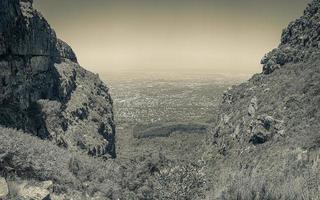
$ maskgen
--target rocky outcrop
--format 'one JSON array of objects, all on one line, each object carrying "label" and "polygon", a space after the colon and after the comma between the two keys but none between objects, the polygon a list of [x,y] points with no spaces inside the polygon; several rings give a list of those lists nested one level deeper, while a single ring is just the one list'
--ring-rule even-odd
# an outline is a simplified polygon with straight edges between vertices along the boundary
[{"label": "rocky outcrop", "polygon": [[0,5],[0,120],[0,125],[24,130],[43,139],[48,139],[63,147],[82,150],[94,156],[107,156],[115,157],[115,127],[112,108],[112,100],[110,96],[108,87],[94,74],[85,70],[78,64],[76,56],[72,49],[64,42],[58,39],[55,33],[41,14],[32,7],[32,0],[1,0]]},{"label": "rocky outcrop", "polygon": [[288,63],[296,63],[308,60],[312,57],[319,57],[320,53],[320,22],[319,24],[320,16],[319,11],[320,7],[319,4],[320,0],[315,0],[310,4],[309,4],[302,17],[291,23],[289,25],[283,32],[281,39],[281,43],[278,48],[274,49],[263,58],[261,62],[263,65],[263,73],[268,74],[272,73],[275,70],[280,68]]},{"label": "rocky outcrop", "polygon": [[270,140],[275,136],[284,136],[284,132],[282,124],[283,124],[283,121],[274,119],[272,116],[259,116],[256,121],[252,121],[250,125],[250,129],[251,136],[249,142],[250,142],[255,145],[262,144]]},{"label": "rocky outcrop", "polygon": [[40,139],[31,135],[13,129],[0,127],[0,177],[5,177],[9,190],[9,194],[6,199],[18,200],[23,199],[29,200],[32,199],[38,199],[38,197],[47,197],[49,193],[52,200],[68,200],[72,199],[79,200],[83,200],[94,199],[95,196],[99,196],[104,200],[119,199],[112,196],[120,194],[119,185],[122,181],[123,177],[120,172],[120,167],[113,159],[107,160],[86,155],[81,152],[71,151],[67,149],[59,147],[50,141]]},{"label": "rocky outcrop", "polygon": [[[301,193],[308,194],[308,198],[316,200],[318,193],[318,184],[305,185],[313,182],[313,178],[318,176],[320,163],[318,157],[320,150],[319,136],[320,124],[320,59],[319,55],[320,33],[320,0],[314,0],[308,6],[301,18],[291,23],[284,31],[280,46],[263,58],[263,73],[254,75],[250,80],[240,85],[232,87],[225,92],[223,100],[219,106],[218,117],[212,125],[210,133],[211,140],[208,145],[208,151],[203,155],[208,158],[208,174],[212,174],[213,186],[213,192],[216,196],[209,199],[300,199]],[[248,187],[251,183],[254,186],[251,191]]]},{"label": "rocky outcrop", "polygon": [[13,181],[9,182],[10,192],[11,193],[13,193],[17,198],[21,199],[44,200],[51,200],[50,195],[51,192],[52,194],[53,185],[52,181],[46,181],[42,182],[34,181]]}]

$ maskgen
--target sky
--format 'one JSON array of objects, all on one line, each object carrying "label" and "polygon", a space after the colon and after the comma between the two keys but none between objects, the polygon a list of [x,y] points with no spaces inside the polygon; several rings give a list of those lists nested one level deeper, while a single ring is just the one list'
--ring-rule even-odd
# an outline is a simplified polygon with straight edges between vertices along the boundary
[{"label": "sky", "polygon": [[253,74],[261,71],[260,61],[264,54],[276,47],[279,43],[282,30],[291,21],[302,15],[304,9],[311,0],[89,0],[34,0],[35,7],[41,12],[55,30],[59,38],[68,43],[76,53],[80,64],[87,69],[100,74],[113,74],[121,72],[137,72],[142,73],[155,72],[190,73],[215,73],[238,74]]}]

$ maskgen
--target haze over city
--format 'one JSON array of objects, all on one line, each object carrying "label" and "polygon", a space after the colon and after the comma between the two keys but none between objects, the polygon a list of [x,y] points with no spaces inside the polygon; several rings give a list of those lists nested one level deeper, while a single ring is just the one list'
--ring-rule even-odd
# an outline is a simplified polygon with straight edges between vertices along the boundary
[{"label": "haze over city", "polygon": [[110,77],[114,74],[125,72],[148,73],[164,72],[181,73],[203,73],[250,74],[261,72],[260,60],[266,52],[278,45],[282,29],[288,23],[302,14],[302,9],[308,4],[309,0],[212,0],[165,0],[161,1],[151,0],[126,1],[84,0],[70,0],[66,1],[60,0],[35,0],[35,7],[40,10],[56,31],[58,36],[70,44],[76,53],[81,65],[101,75]]}]

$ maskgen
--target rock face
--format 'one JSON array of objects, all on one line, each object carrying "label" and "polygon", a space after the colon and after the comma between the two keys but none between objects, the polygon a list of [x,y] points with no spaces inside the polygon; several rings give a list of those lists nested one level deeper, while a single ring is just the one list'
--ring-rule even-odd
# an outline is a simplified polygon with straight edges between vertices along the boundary
[{"label": "rock face", "polygon": [[[263,73],[255,75],[248,81],[238,86],[234,86],[225,92],[223,100],[219,107],[219,115],[213,124],[210,134],[211,139],[206,156],[210,158],[212,163],[208,173],[212,174],[214,199],[265,199],[295,199],[306,193],[310,199],[316,199],[318,194],[318,184],[314,182],[313,177],[318,177],[320,163],[318,157],[320,150],[319,136],[320,124],[320,21],[320,0],[315,0],[309,4],[302,17],[292,23],[284,30],[280,46],[268,54],[263,59]],[[249,196],[254,195],[267,195],[265,196]]]},{"label": "rock face", "polygon": [[269,53],[262,59],[261,64],[263,64],[263,73],[268,74],[272,73],[274,70],[278,69],[288,63],[296,63],[300,62],[305,61],[313,57],[319,57],[320,53],[320,35],[319,37],[320,29],[320,25],[319,21],[320,17],[319,10],[319,0],[314,0],[307,8],[304,12],[303,16],[290,24],[283,32],[281,39],[281,43],[278,48],[275,49]]},{"label": "rock face", "polygon": [[94,74],[85,70],[78,64],[76,56],[72,49],[64,42],[56,38],[56,35],[47,22],[32,6],[32,0],[1,0],[0,5],[0,119],[0,125],[24,130],[43,139],[50,139],[62,147],[80,149],[94,156],[110,156],[115,157],[115,127],[112,108],[112,100],[107,86]]}]

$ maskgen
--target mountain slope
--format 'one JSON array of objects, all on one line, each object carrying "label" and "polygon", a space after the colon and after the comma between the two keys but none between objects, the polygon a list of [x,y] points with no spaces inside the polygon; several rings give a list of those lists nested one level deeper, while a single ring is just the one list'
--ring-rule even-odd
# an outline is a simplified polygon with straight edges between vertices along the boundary
[{"label": "mountain slope", "polygon": [[55,33],[41,14],[32,7],[32,0],[1,0],[0,5],[0,119],[0,125],[13,128],[18,128],[44,139],[53,140],[57,145],[71,149],[84,151],[94,156],[108,156],[115,157],[115,127],[112,108],[112,101],[107,86],[100,80],[98,76],[81,68],[73,51],[67,44],[57,38]]},{"label": "mountain slope", "polygon": [[212,181],[213,189],[209,195],[217,199],[320,199],[318,182],[320,166],[319,154],[320,140],[320,40],[320,0],[314,0],[308,7],[301,18],[291,23],[283,32],[281,43],[277,48],[265,56],[262,61],[264,65],[262,74],[255,75],[248,81],[225,92],[223,101],[220,105],[219,114],[210,132],[210,142],[207,146],[208,150],[203,157],[209,160],[208,174]]},{"label": "mountain slope", "polygon": [[[53,182],[53,191],[50,192],[50,199],[56,200],[69,199],[112,199],[116,198],[119,192],[119,184],[121,179],[121,175],[119,171],[119,166],[112,160],[106,161],[100,158],[95,158],[79,153],[72,153],[66,149],[60,148],[46,140],[42,140],[22,132],[11,129],[0,128],[0,176],[6,178],[7,182],[19,183],[21,181],[25,181],[29,183],[35,183],[48,180]],[[10,187],[10,193],[6,199],[25,199],[16,196]],[[36,196],[36,191],[31,191],[30,195]],[[34,199],[40,199],[39,197]]]}]

